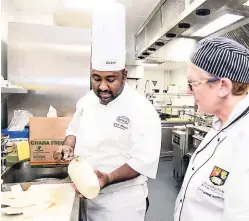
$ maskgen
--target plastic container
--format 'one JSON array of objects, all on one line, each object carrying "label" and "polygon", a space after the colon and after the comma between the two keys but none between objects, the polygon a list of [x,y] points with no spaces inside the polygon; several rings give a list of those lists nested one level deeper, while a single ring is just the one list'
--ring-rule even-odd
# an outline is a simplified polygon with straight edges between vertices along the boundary
[{"label": "plastic container", "polygon": [[24,130],[20,131],[10,131],[7,129],[2,129],[1,132],[3,134],[8,134],[10,139],[19,138],[29,138],[29,128],[25,128]]}]

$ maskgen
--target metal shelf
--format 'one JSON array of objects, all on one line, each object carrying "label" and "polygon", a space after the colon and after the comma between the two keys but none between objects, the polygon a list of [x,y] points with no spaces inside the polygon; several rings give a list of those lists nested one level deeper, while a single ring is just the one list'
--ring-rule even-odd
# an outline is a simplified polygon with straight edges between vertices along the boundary
[{"label": "metal shelf", "polygon": [[196,126],[192,127],[196,130],[199,130],[197,131],[208,133],[211,128],[210,127],[202,126]]},{"label": "metal shelf", "polygon": [[160,107],[173,108],[178,108],[191,109],[196,108],[193,106],[183,106],[185,105],[181,106],[169,105],[154,105],[154,107]]},{"label": "metal shelf", "polygon": [[187,115],[191,117],[197,118],[201,118],[202,116],[197,115],[190,113],[184,113]]},{"label": "metal shelf", "polygon": [[22,93],[26,93],[29,91],[27,89],[21,88],[15,88],[5,87],[1,87],[1,94],[7,94]]},{"label": "metal shelf", "polygon": [[1,87],[1,103],[7,99],[11,94],[24,94],[28,93],[28,90],[23,88],[17,88],[5,87]]},{"label": "metal shelf", "polygon": [[194,96],[192,94],[178,93],[153,93],[153,96],[160,95],[164,96],[162,95],[166,96],[164,95],[173,96]]}]

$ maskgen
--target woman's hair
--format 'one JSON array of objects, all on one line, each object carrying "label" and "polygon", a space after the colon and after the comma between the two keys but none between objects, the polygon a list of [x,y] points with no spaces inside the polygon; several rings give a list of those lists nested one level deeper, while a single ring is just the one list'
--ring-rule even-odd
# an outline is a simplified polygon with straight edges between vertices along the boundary
[{"label": "woman's hair", "polygon": [[248,93],[249,89],[249,84],[245,83],[233,82],[232,80],[232,93],[234,96],[238,96],[243,95]]}]

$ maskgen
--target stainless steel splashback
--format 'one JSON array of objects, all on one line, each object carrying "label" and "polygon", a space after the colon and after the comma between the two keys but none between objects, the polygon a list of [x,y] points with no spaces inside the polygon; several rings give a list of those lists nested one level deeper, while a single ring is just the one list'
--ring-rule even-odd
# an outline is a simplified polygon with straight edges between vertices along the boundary
[{"label": "stainless steel splashback", "polygon": [[8,32],[8,78],[12,83],[20,85],[29,89],[28,94],[13,94],[8,99],[8,117],[10,121],[14,110],[19,109],[26,109],[30,111],[36,116],[46,116],[50,104],[58,110],[58,116],[71,116],[74,112],[76,103],[78,99],[86,94],[90,89],[90,65],[91,43],[91,29],[86,29],[39,25],[35,24],[9,23]]}]

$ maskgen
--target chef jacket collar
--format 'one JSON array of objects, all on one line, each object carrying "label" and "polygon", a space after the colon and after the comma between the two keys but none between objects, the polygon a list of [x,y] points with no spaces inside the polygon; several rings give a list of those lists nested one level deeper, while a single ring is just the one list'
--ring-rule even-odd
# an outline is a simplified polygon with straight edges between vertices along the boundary
[{"label": "chef jacket collar", "polygon": [[[241,114],[242,114],[245,109],[249,106],[249,95],[248,95],[244,98],[237,104],[232,113],[229,117],[227,122],[223,125],[223,128],[227,126],[229,124],[237,117]],[[220,119],[216,117],[214,120],[212,125],[214,129],[219,131],[219,130],[223,129],[221,127],[222,123]]]}]

